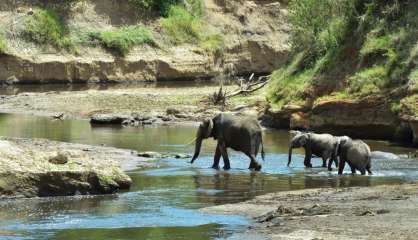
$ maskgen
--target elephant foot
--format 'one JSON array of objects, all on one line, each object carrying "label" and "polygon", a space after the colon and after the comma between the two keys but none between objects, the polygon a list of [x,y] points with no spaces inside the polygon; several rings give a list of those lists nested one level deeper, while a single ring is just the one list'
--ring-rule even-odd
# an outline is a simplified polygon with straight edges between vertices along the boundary
[{"label": "elephant foot", "polygon": [[217,165],[213,165],[211,168],[218,170],[219,170],[219,166]]},{"label": "elephant foot", "polygon": [[323,163],[322,168],[326,168],[327,167],[325,163],[324,165]]},{"label": "elephant foot", "polygon": [[230,170],[231,167],[229,166],[224,166],[223,169],[226,170]]},{"label": "elephant foot", "polygon": [[310,164],[304,166],[307,168],[311,168],[314,167]]},{"label": "elephant foot", "polygon": [[257,165],[254,169],[256,171],[260,171],[262,167],[261,165]]},{"label": "elephant foot", "polygon": [[328,168],[328,171],[332,171],[332,168]]}]

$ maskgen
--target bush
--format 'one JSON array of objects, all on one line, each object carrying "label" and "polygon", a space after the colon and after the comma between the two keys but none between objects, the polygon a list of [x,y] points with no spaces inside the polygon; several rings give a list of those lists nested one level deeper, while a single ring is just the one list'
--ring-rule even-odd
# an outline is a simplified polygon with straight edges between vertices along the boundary
[{"label": "bush", "polygon": [[299,69],[300,65],[304,58],[304,54],[298,53],[289,64],[273,72],[272,77],[271,83],[269,85],[269,89],[267,97],[272,103],[276,104],[279,109],[284,105],[293,101],[297,101],[302,99],[305,87],[311,80],[314,75],[314,71],[312,69],[303,71]]},{"label": "bush", "polygon": [[115,31],[106,31],[99,33],[93,34],[92,38],[98,40],[107,48],[115,51],[122,55],[126,55],[132,47],[136,45],[147,44],[153,46],[156,44],[153,37],[152,33],[147,29],[143,27],[139,26],[127,26]]},{"label": "bush", "polygon": [[55,47],[59,49],[64,48],[68,48],[72,45],[70,40],[68,36],[68,29],[64,22],[60,19],[56,13],[51,10],[45,9],[39,9],[27,20],[25,28],[24,33],[28,40],[32,41],[38,44],[46,45],[50,45]]},{"label": "bush", "polygon": [[138,9],[158,12],[161,16],[167,16],[170,8],[171,6],[176,4],[178,2],[175,0],[129,0],[131,3],[135,5]]},{"label": "bush", "polygon": [[305,51],[313,63],[318,58],[325,54],[326,50],[334,49],[341,45],[347,33],[354,15],[355,15],[355,1],[349,0],[292,0],[289,4],[290,20],[292,27],[292,38],[296,51]]},{"label": "bush", "polygon": [[161,20],[161,25],[164,31],[168,36],[170,40],[173,44],[177,44],[186,43],[195,44],[199,43],[202,37],[202,24],[200,20],[194,16],[189,13],[184,7],[178,6],[174,6],[169,9],[168,17]]},{"label": "bush", "polygon": [[384,66],[374,66],[376,67],[369,68],[357,73],[352,77],[350,78],[349,83],[349,92],[355,94],[362,95],[360,96],[378,92],[388,86],[388,79],[386,70]]}]

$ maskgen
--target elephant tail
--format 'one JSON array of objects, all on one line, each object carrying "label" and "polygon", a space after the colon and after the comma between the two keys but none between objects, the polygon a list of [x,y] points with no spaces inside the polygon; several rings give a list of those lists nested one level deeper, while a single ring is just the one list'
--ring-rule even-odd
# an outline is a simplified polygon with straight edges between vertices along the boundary
[{"label": "elephant tail", "polygon": [[262,136],[261,138],[261,155],[263,162],[265,158],[265,155],[263,143]]}]

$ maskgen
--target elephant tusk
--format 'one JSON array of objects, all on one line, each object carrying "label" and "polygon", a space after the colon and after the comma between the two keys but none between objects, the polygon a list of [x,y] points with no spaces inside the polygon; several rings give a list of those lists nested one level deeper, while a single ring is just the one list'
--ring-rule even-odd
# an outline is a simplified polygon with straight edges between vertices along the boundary
[{"label": "elephant tusk", "polygon": [[194,143],[197,138],[195,136],[195,138],[186,144],[184,145],[187,146],[193,143],[193,141]]}]

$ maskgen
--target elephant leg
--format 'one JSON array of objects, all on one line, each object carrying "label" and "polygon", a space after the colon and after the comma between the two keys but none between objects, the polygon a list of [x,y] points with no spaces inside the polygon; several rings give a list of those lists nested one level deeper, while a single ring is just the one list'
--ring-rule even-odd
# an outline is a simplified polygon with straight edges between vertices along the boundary
[{"label": "elephant leg", "polygon": [[230,167],[230,163],[228,155],[227,150],[224,144],[223,143],[220,147],[220,149],[224,163],[224,170],[228,170],[232,167]]},{"label": "elephant leg", "polygon": [[345,165],[345,159],[341,157],[340,156],[340,160],[338,168],[338,173],[340,176],[343,172]]},{"label": "elephant leg", "polygon": [[323,168],[327,167],[327,158],[323,157],[322,159],[323,159],[322,169]]},{"label": "elephant leg", "polygon": [[309,148],[305,148],[305,156],[304,163],[305,167],[310,168],[312,168],[311,160],[312,156],[312,153],[310,149]]},{"label": "elephant leg", "polygon": [[257,171],[260,171],[261,170],[261,166],[256,160],[256,159],[255,155],[249,155],[251,161],[250,164],[249,169],[253,169]]},{"label": "elephant leg", "polygon": [[221,155],[220,143],[219,145],[219,142],[216,148],[214,159],[214,161],[212,167],[212,168],[217,169],[219,169],[219,163]]},{"label": "elephant leg", "polygon": [[366,167],[366,169],[369,175],[372,175],[373,174],[371,170],[371,165],[369,162]]},{"label": "elephant leg", "polygon": [[352,174],[353,175],[355,175],[356,171],[356,169],[354,167],[350,166]]},{"label": "elephant leg", "polygon": [[336,157],[333,156],[329,159],[328,164],[328,171],[332,171],[332,164],[334,161],[336,166],[338,169],[338,162],[336,158]]},{"label": "elephant leg", "polygon": [[365,169],[361,169],[361,171],[360,169],[361,175],[365,175],[366,171]]}]

